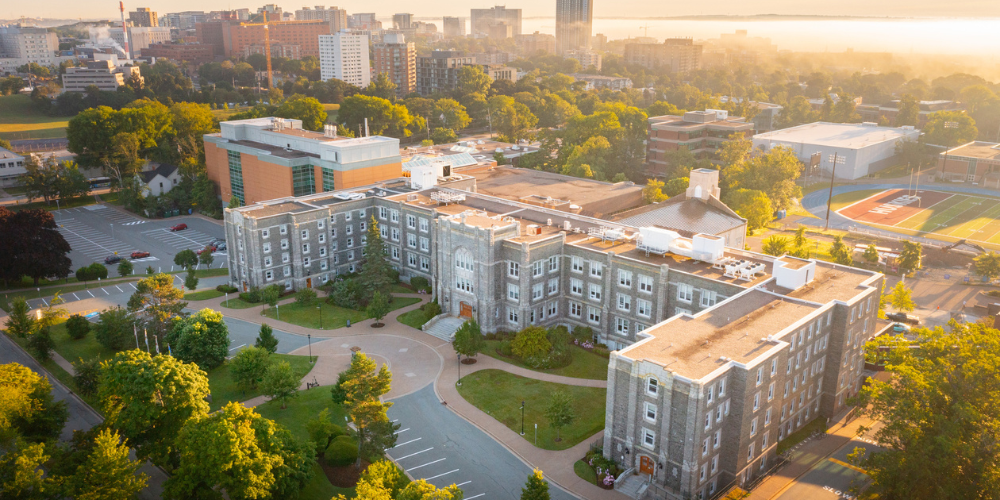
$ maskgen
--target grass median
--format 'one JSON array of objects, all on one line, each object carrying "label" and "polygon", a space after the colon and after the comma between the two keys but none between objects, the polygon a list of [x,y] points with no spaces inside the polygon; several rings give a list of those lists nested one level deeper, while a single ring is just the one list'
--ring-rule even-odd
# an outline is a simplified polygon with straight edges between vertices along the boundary
[{"label": "grass median", "polygon": [[[329,304],[321,300],[317,300],[307,304],[303,304],[295,302],[280,305],[276,308],[268,308],[263,312],[266,317],[313,329],[322,329],[327,330],[340,328],[346,326],[348,319],[353,325],[368,319],[367,312],[344,308]],[[405,307],[419,302],[420,299],[413,297],[395,297],[390,306],[390,311]]]},{"label": "grass median", "polygon": [[553,369],[535,369],[525,364],[520,359],[500,355],[497,351],[502,341],[496,340],[489,340],[485,342],[485,346],[481,353],[507,363],[541,373],[577,378],[597,380],[606,380],[607,374],[609,359],[574,345],[569,346],[572,357],[571,363],[564,367]]},{"label": "grass median", "polygon": [[[475,372],[462,378],[462,384],[457,390],[467,401],[519,434],[522,428],[522,417],[521,402],[524,401],[523,437],[540,448],[550,450],[564,450],[572,447],[604,429],[605,421],[606,389],[565,385],[518,376],[499,370],[489,369]],[[557,391],[564,391],[571,397],[575,418],[571,424],[560,430],[561,440],[556,442],[556,430],[550,426],[544,414],[551,401],[551,395]],[[537,443],[534,441],[537,423]]]}]

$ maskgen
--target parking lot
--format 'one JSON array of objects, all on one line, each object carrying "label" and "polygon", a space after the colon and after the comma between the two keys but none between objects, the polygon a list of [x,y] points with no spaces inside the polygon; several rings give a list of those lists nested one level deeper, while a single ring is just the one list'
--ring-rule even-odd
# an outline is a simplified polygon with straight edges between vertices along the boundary
[{"label": "parking lot", "polygon": [[[59,230],[72,248],[70,255],[73,270],[94,262],[103,262],[106,257],[117,255],[128,259],[133,251],[150,252],[148,257],[133,260],[137,273],[149,265],[157,271],[168,271],[173,269],[173,256],[183,249],[200,250],[215,238],[224,238],[224,231],[221,224],[196,217],[180,217],[156,220],[146,220],[112,206],[98,204],[70,209],[58,210],[53,212]],[[214,261],[212,267],[224,266],[228,257],[225,251],[213,252]],[[187,224],[188,229],[171,233],[168,228],[181,223]],[[109,269],[111,276],[117,275],[112,265]]]}]

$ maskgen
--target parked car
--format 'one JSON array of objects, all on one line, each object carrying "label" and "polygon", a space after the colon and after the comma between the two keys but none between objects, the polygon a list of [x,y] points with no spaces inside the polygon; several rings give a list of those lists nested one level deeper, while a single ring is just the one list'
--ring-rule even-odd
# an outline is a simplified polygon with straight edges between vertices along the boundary
[{"label": "parked car", "polygon": [[215,245],[217,251],[225,251],[227,248],[226,244],[223,240],[223,242],[219,242],[219,243]]},{"label": "parked car", "polygon": [[179,231],[187,229],[187,225],[185,223],[181,223],[174,226],[170,227],[170,231],[174,232],[175,231]]},{"label": "parked car", "polygon": [[216,251],[216,247],[212,245],[209,245],[204,248],[201,249],[196,252],[199,256],[200,255],[207,251],[211,253]]},{"label": "parked car", "polygon": [[891,321],[913,325],[920,325],[921,321],[918,317],[902,312],[895,313],[890,313],[886,314],[886,318]]},{"label": "parked car", "polygon": [[132,259],[136,259],[145,258],[150,256],[150,252],[140,251],[135,251],[131,253],[131,257]]},{"label": "parked car", "polygon": [[111,264],[115,264],[121,261],[123,257],[116,255],[112,255],[105,258],[104,262],[109,265]]},{"label": "parked car", "polygon": [[898,322],[893,324],[892,328],[893,332],[898,334],[902,333],[906,333],[910,332],[910,327],[904,324]]}]

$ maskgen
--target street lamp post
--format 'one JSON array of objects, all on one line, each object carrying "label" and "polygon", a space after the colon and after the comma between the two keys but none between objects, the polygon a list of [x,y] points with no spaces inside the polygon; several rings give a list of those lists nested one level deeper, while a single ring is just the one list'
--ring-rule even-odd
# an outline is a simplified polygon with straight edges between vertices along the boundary
[{"label": "street lamp post", "polygon": [[521,427],[521,431],[519,435],[524,436],[525,432],[524,431],[524,419],[525,403],[522,399],[521,408],[522,412]]},{"label": "street lamp post", "polygon": [[838,164],[842,164],[846,163],[846,159],[839,156],[839,152],[836,152],[829,157],[832,164],[832,168],[831,181],[829,190],[827,211],[826,216],[825,230],[829,230],[829,224],[830,214],[832,207],[832,193],[834,185],[836,168]]},{"label": "street lamp post", "polygon": [[307,334],[308,343],[309,347],[309,353],[310,363],[312,363],[313,362],[311,352],[311,334]]},{"label": "street lamp post", "polygon": [[323,319],[322,308],[320,304],[317,308],[319,311],[321,330],[324,329],[323,323]]},{"label": "street lamp post", "polygon": [[459,353],[457,354],[458,364],[458,380],[457,385],[461,387],[461,354]]}]

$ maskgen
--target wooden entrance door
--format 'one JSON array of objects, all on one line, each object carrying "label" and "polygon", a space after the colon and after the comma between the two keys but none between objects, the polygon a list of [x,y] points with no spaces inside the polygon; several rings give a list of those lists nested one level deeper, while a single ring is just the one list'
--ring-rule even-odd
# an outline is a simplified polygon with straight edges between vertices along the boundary
[{"label": "wooden entrance door", "polygon": [[654,462],[650,457],[646,456],[640,456],[640,472],[643,473],[652,475],[654,472]]},{"label": "wooden entrance door", "polygon": [[311,288],[311,278],[307,278],[306,285],[307,288]]},{"label": "wooden entrance door", "polygon": [[473,312],[471,304],[464,302],[460,302],[460,316],[462,317],[471,318]]}]

